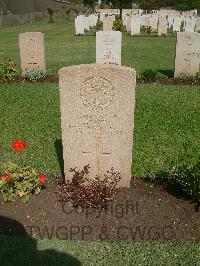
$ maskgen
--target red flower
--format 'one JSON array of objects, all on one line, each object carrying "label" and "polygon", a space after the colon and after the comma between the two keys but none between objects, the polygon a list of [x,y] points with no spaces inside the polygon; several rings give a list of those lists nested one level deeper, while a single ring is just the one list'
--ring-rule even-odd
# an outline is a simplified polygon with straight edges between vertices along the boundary
[{"label": "red flower", "polygon": [[40,175],[39,177],[39,181],[42,183],[44,183],[46,179],[46,176],[44,175]]},{"label": "red flower", "polygon": [[10,174],[4,174],[2,178],[5,182],[6,181],[9,180],[10,176]]},{"label": "red flower", "polygon": [[25,149],[26,147],[26,142],[22,140],[16,140],[11,143],[13,144],[11,144],[13,149],[17,151],[21,151]]}]

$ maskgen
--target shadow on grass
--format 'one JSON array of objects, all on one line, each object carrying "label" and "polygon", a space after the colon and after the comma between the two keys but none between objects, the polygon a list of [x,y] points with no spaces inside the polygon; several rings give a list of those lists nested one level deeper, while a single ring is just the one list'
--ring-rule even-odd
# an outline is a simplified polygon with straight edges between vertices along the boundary
[{"label": "shadow on grass", "polygon": [[43,250],[37,250],[37,240],[29,236],[26,231],[23,225],[16,221],[17,220],[10,219],[6,217],[0,216],[0,265],[14,266],[18,265],[22,266],[29,265],[29,266],[34,265],[44,265],[53,266],[60,265],[81,266],[81,263],[77,259],[70,255],[65,253],[59,252],[55,250],[51,249]]},{"label": "shadow on grass", "polygon": [[168,77],[166,78],[173,78],[174,76],[174,71],[172,70],[158,70],[158,72],[166,76]]},{"label": "shadow on grass", "polygon": [[57,139],[54,143],[54,145],[56,152],[60,168],[60,170],[63,178],[64,176],[64,167],[63,152],[62,139]]}]

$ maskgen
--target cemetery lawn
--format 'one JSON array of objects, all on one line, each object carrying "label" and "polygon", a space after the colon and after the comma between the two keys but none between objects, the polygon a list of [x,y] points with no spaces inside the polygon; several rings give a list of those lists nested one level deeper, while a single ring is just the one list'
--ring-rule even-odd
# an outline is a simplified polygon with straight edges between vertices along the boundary
[{"label": "cemetery lawn", "polygon": [[[18,71],[20,68],[20,60],[18,40],[18,34],[22,32],[33,31],[42,31],[45,35],[45,44],[46,56],[47,74],[57,74],[58,70],[64,66],[79,64],[95,63],[95,36],[75,36],[74,20],[67,21],[63,19],[57,19],[55,23],[50,24],[46,22],[40,22],[13,27],[0,29],[0,59],[6,57],[13,59],[17,64]],[[139,73],[146,69],[158,70],[161,76],[173,76],[176,37],[136,37],[124,36],[122,42],[122,65],[135,68],[138,73]]]},{"label": "cemetery lawn", "polygon": [[16,237],[0,237],[0,261],[1,265],[9,265],[7,266],[19,265],[23,266],[28,265],[47,265],[51,266],[60,265],[58,266],[65,265],[75,266],[84,265],[115,265],[120,266],[125,265],[129,266],[138,265],[162,265],[160,266],[169,265],[179,265],[192,266],[197,265],[200,259],[199,254],[199,244],[183,243],[172,243],[160,244],[143,242],[143,243],[118,243],[71,241],[51,240],[40,240]]},{"label": "cemetery lawn", "polygon": [[[194,86],[173,86],[148,84],[144,85],[139,84],[136,88],[136,100],[134,142],[134,149],[132,169],[133,176],[140,177],[146,176],[165,167],[168,160],[176,158],[183,149],[183,145],[187,144],[189,151],[193,157],[199,156],[200,152],[199,148],[200,144],[199,130],[200,112],[200,87]],[[61,138],[59,96],[58,84],[0,84],[1,105],[0,106],[0,153],[1,163],[6,162],[11,160],[21,164],[30,165],[34,167],[40,172],[52,175],[61,175],[61,169],[60,165],[62,152],[61,147]],[[22,139],[28,142],[28,147],[22,152],[17,154],[11,148],[10,143],[16,139]]]}]

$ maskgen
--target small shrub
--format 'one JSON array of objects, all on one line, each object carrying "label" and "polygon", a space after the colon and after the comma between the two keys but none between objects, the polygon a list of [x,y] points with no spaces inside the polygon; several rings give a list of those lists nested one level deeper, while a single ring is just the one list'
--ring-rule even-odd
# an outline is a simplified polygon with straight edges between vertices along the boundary
[{"label": "small shrub", "polygon": [[2,81],[6,81],[4,82],[10,81],[16,78],[17,74],[16,65],[11,59],[5,58],[3,59],[5,60],[0,61],[0,80]]},{"label": "small shrub", "polygon": [[147,69],[143,71],[139,77],[139,79],[144,81],[145,82],[156,81],[157,77],[157,71],[155,71],[151,69]]},{"label": "small shrub", "polygon": [[30,80],[32,82],[36,82],[38,80],[42,79],[46,77],[46,73],[38,68],[33,68],[35,69],[31,69],[27,71],[26,72],[23,77],[25,78],[23,79]]},{"label": "small shrub", "polygon": [[113,29],[117,31],[123,31],[124,29],[123,22],[121,18],[117,16],[113,24]]},{"label": "small shrub", "polygon": [[89,175],[89,165],[85,165],[83,170],[69,169],[73,174],[72,180],[68,180],[60,183],[60,193],[59,191],[60,200],[63,204],[69,202],[75,207],[79,207],[86,208],[90,207],[95,208],[102,208],[106,207],[108,203],[114,198],[115,194],[115,189],[117,185],[121,178],[120,173],[115,173],[113,169],[107,173],[102,180],[101,177],[97,176],[93,179],[89,178],[88,173]]},{"label": "small shrub", "polygon": [[141,32],[145,33],[149,35],[153,32],[153,30],[151,26],[141,26]]},{"label": "small shrub", "polygon": [[50,6],[49,8],[48,6],[47,11],[50,17],[49,19],[49,23],[54,23],[53,17],[54,11]]},{"label": "small shrub", "polygon": [[3,197],[6,202],[10,202],[14,201],[16,197],[20,197],[23,203],[29,202],[28,201],[31,194],[39,194],[42,188],[46,178],[43,174],[39,176],[35,170],[31,167],[30,166],[24,167],[20,167],[14,163],[10,162],[3,165],[4,173],[1,180],[0,181],[0,191],[3,195]]},{"label": "small shrub", "polygon": [[189,152],[186,146],[184,146],[184,149],[182,153],[176,158],[168,162],[167,165],[166,169],[159,171],[155,173],[153,178],[155,182],[167,185],[179,186],[182,190],[183,191],[192,197],[193,201],[197,202],[199,205],[200,201],[200,157],[198,158],[194,158]]},{"label": "small shrub", "polygon": [[102,20],[101,22],[99,18],[96,25],[94,28],[96,31],[99,31],[103,29],[103,23]]}]

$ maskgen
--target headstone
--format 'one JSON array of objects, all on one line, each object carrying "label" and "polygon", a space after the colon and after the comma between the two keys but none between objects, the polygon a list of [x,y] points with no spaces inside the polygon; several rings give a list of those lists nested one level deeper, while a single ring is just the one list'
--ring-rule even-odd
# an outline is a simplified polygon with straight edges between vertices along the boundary
[{"label": "headstone", "polygon": [[85,23],[85,18],[81,16],[77,16],[79,17],[75,18],[75,27],[76,35],[80,35],[78,34],[84,35]]},{"label": "headstone", "polygon": [[174,19],[174,17],[172,16],[168,16],[168,28],[169,28],[173,27]]},{"label": "headstone", "polygon": [[146,27],[150,27],[150,16],[148,15],[144,15],[144,26]]},{"label": "headstone", "polygon": [[200,17],[197,17],[195,30],[196,32],[200,32]]},{"label": "headstone", "polygon": [[23,33],[19,33],[19,40],[20,54],[21,64],[22,74],[23,74],[28,70],[38,68],[43,71],[45,72],[46,71],[45,62],[45,55],[44,38],[44,34],[40,32],[27,32]]},{"label": "headstone", "polygon": [[100,31],[96,33],[96,63],[105,64],[116,64],[121,65],[121,47],[122,37],[122,33],[118,31]]},{"label": "headstone", "polygon": [[157,32],[158,28],[158,16],[156,15],[152,15],[150,18],[150,25],[153,31]]},{"label": "headstone", "polygon": [[179,32],[181,33],[177,33],[176,55],[175,64],[175,72],[174,77],[178,77],[182,75],[191,76],[195,76],[200,70],[200,33],[195,33]]},{"label": "headstone", "polygon": [[119,172],[123,176],[118,186],[126,187],[130,187],[132,155],[134,118],[136,71],[131,68],[111,65],[90,64],[92,65],[79,65],[62,68],[59,72],[60,102],[63,152],[65,177],[70,180],[69,169],[76,167],[82,170],[85,165],[90,165],[90,173],[89,177],[93,178],[97,175],[103,177],[105,173],[113,167],[115,172]]},{"label": "headstone", "polygon": [[180,16],[176,16],[174,17],[173,30],[175,32],[180,32],[181,24],[181,17]]},{"label": "headstone", "polygon": [[134,35],[139,35],[140,33],[140,17],[135,15],[136,16],[132,16],[131,23],[131,36]]},{"label": "headstone", "polygon": [[90,29],[89,18],[87,17],[85,17],[84,24],[84,30],[89,31]]},{"label": "headstone", "polygon": [[127,32],[130,32],[131,30],[131,24],[132,16],[131,15],[127,17],[126,28]]},{"label": "headstone", "polygon": [[185,24],[184,28],[185,32],[194,32],[196,24],[196,18],[192,17],[186,17],[185,20]]},{"label": "headstone", "polygon": [[113,23],[113,18],[110,16],[108,16],[104,18],[103,23],[103,31],[112,31]]},{"label": "headstone", "polygon": [[164,17],[159,17],[158,30],[158,36],[167,35],[168,23],[167,19]]}]

